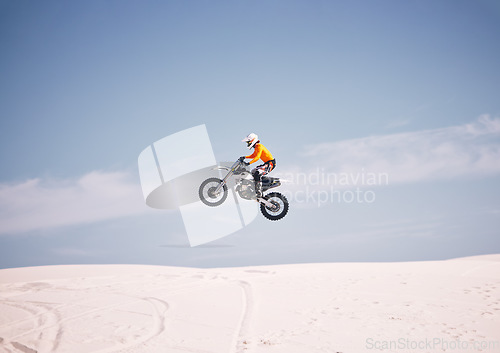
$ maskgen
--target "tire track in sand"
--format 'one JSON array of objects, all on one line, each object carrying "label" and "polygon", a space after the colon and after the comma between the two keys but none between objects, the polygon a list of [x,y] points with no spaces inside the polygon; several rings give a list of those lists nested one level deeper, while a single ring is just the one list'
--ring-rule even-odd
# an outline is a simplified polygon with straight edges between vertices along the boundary
[{"label": "tire track in sand", "polygon": [[[27,312],[31,314],[29,318],[21,320],[15,321],[14,324],[25,323],[31,321],[33,328],[24,332],[34,332],[40,330],[38,337],[38,350],[47,351],[55,351],[58,346],[59,340],[62,334],[62,329],[60,325],[61,316],[57,309],[64,306],[55,304],[36,301],[26,301],[22,303],[7,301],[3,301],[1,304],[13,307]],[[8,342],[18,350],[25,352],[34,352],[38,351],[13,340],[23,336],[23,334],[11,337],[7,340],[4,341],[4,345]],[[48,325],[48,329],[43,331],[43,328]],[[4,328],[6,324],[1,327]]]},{"label": "tire track in sand", "polygon": [[[159,298],[130,296],[122,293],[113,293],[131,298],[130,300],[117,302],[109,305],[93,307],[91,309],[85,310],[73,315],[62,317],[58,309],[77,307],[83,304],[87,305],[97,300],[93,298],[89,300],[80,300],[75,303],[71,304],[49,303],[58,305],[47,310],[47,303],[30,301],[24,303],[31,303],[46,304],[44,311],[40,312],[25,305],[21,302],[13,301],[3,301],[2,304],[6,304],[28,312],[33,316],[28,318],[16,321],[12,324],[19,324],[31,320],[34,326],[30,329],[15,333],[9,337],[3,337],[2,347],[5,348],[6,344],[25,336],[32,334],[38,331],[44,331],[55,328],[56,333],[52,342],[52,351],[56,351],[60,345],[66,324],[71,321],[84,318],[89,315],[99,312],[113,310],[113,309],[143,301],[149,302],[153,309],[152,317],[154,318],[153,331],[157,330],[156,324],[159,323],[159,326],[164,328],[165,316],[161,319],[157,318],[158,312],[151,299],[155,300],[166,308],[164,311],[168,310],[168,304]],[[196,283],[188,282],[187,284],[171,292],[177,293],[196,288],[201,287],[203,283]],[[162,289],[172,284],[162,284],[148,289],[148,292],[153,292]],[[48,320],[44,317],[48,314],[55,314],[56,318]],[[145,341],[152,339],[151,335],[147,335]],[[110,353],[118,349],[111,349]],[[103,350],[107,353],[108,349]],[[123,349],[121,346],[118,350]],[[154,337],[159,334],[155,334]]]},{"label": "tire track in sand", "polygon": [[134,347],[144,344],[149,341],[160,335],[164,332],[166,327],[165,323],[166,319],[166,313],[170,308],[169,303],[161,299],[154,297],[144,297],[142,298],[137,298],[137,301],[143,300],[149,303],[152,309],[152,317],[153,323],[151,331],[150,329],[150,334],[142,336],[138,339],[125,344],[121,344],[100,350],[95,351],[95,353],[109,353],[116,352],[124,350],[128,350]]},{"label": "tire track in sand", "polygon": [[249,282],[241,280],[235,280],[236,284],[242,289],[242,307],[243,305],[240,321],[238,327],[237,332],[233,340],[232,349],[231,353],[241,353],[245,352],[251,348],[253,344],[249,337],[251,320],[252,313],[254,309],[254,300],[252,288]]}]

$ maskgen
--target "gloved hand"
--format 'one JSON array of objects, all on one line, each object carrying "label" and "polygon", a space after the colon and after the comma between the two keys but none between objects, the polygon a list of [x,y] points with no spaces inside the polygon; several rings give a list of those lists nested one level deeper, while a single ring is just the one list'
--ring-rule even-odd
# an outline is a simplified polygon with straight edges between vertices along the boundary
[{"label": "gloved hand", "polygon": [[242,162],[244,161],[245,157],[246,156],[241,156],[240,158],[239,156],[239,161]]},{"label": "gloved hand", "polygon": [[250,164],[249,162],[243,161],[243,164],[247,166],[251,165]]}]

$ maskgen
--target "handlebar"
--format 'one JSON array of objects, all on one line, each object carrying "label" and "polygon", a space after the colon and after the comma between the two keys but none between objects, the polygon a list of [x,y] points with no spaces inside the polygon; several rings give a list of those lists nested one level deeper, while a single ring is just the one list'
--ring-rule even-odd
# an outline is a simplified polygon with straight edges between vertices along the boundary
[{"label": "handlebar", "polygon": [[247,157],[243,156],[238,158],[238,162],[239,162],[244,165],[247,166],[249,165],[249,163],[244,161],[244,159]]}]

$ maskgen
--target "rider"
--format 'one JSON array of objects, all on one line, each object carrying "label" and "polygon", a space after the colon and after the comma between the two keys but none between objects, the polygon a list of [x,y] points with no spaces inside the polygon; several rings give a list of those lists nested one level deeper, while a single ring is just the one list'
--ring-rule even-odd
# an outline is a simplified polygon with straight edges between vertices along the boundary
[{"label": "rider", "polygon": [[252,158],[251,162],[243,162],[247,165],[252,164],[260,159],[265,163],[258,166],[252,170],[252,174],[255,182],[255,188],[257,197],[262,197],[262,184],[261,177],[267,174],[273,170],[276,166],[276,162],[272,155],[266,147],[260,143],[258,137],[255,133],[251,133],[244,139],[241,141],[247,143],[247,148],[249,149],[254,148],[254,152],[248,156],[243,156],[239,159],[243,161],[246,158]]}]

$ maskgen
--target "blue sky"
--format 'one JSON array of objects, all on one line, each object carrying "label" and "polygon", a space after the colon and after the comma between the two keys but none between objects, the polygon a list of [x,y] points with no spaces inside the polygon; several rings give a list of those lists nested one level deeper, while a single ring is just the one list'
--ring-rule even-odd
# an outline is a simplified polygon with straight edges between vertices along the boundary
[{"label": "blue sky", "polygon": [[[500,184],[500,5],[494,1],[122,1],[37,2],[0,0],[0,267],[74,263],[145,263],[186,266],[228,266],[304,262],[428,260],[500,252]],[[289,216],[274,224],[260,217],[246,228],[226,238],[198,248],[188,248],[179,212],[151,210],[143,203],[137,169],[137,157],[145,147],[164,136],[201,124],[206,124],[218,160],[233,160],[247,151],[240,140],[250,132],[257,132],[279,162],[275,173],[295,171],[310,172],[322,167],[328,172],[369,170],[389,174],[389,185],[375,186],[375,203],[292,204]],[[304,185],[283,186],[296,193]]]}]

